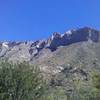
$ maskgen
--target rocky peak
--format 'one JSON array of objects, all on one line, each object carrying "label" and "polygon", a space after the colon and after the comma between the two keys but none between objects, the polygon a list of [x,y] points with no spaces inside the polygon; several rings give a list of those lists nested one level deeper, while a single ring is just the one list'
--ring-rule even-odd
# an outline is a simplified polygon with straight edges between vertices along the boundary
[{"label": "rocky peak", "polygon": [[51,40],[59,38],[61,38],[61,34],[57,32],[54,32],[51,38]]},{"label": "rocky peak", "polygon": [[46,41],[45,40],[41,40],[41,42],[40,40],[36,46],[37,49],[40,50],[44,48],[46,44]]},{"label": "rocky peak", "polygon": [[19,45],[24,43],[25,47],[26,45],[30,45],[30,48],[35,48],[39,50],[43,49],[44,48],[48,48],[52,50],[50,51],[53,51],[57,49],[57,47],[62,46],[64,46],[72,44],[78,42],[87,41],[91,40],[93,42],[99,42],[100,40],[100,31],[98,31],[89,27],[86,27],[82,28],[71,30],[68,31],[63,34],[57,33],[59,32],[54,32],[53,34],[49,39],[45,40],[40,40],[33,42],[34,41],[29,42],[31,41],[21,42],[14,41],[12,42],[1,42],[1,46],[3,46],[3,45],[7,47],[10,47],[11,48],[15,46],[19,46]]},{"label": "rocky peak", "polygon": [[49,48],[53,51],[57,49],[57,47],[62,46],[68,45],[74,43],[79,42],[86,41],[90,40],[94,42],[99,42],[100,38],[100,31],[98,31],[94,29],[87,27],[82,28],[73,30],[70,30],[61,35],[61,34],[56,32],[56,34],[55,32],[49,40]]},{"label": "rocky peak", "polygon": [[[24,54],[24,55],[27,54],[26,56],[29,55],[29,56],[33,56],[38,55],[41,50],[44,49],[51,49],[49,50],[54,51],[60,46],[67,46],[74,43],[87,41],[88,43],[88,41],[95,42],[99,42],[100,40],[100,31],[87,27],[85,27],[83,28],[71,30],[68,31],[63,34],[61,34],[57,32],[53,33],[53,35],[49,38],[46,40],[40,40],[33,42],[35,41],[16,42],[18,41],[8,42],[0,42],[0,56],[2,57],[6,55],[11,55],[11,54],[16,52],[16,53],[20,52],[19,55],[20,55],[21,51],[22,53],[24,49],[24,52],[29,52]],[[18,50],[20,51],[17,51]]]}]

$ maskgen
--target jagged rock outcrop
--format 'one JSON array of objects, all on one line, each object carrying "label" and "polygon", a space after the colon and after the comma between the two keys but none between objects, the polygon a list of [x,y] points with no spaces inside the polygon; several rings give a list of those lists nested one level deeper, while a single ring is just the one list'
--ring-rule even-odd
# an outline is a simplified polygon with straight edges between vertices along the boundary
[{"label": "jagged rock outcrop", "polygon": [[91,42],[99,42],[100,40],[100,31],[98,31],[94,29],[87,27],[82,28],[73,30],[70,30],[66,32],[63,34],[61,34],[57,32],[54,33],[49,39],[45,40],[39,40],[34,42],[34,41],[17,42],[17,41],[10,42],[4,41],[6,42],[0,42],[0,57],[2,58],[6,58],[12,60],[18,60],[22,61],[24,60],[29,61],[31,60],[38,55],[39,55],[40,52],[45,49],[48,49],[52,51],[55,51],[58,47],[63,46],[68,46],[68,45],[80,42],[88,41]]},{"label": "jagged rock outcrop", "polygon": [[50,39],[48,40],[50,41],[49,44],[49,48],[53,51],[57,49],[57,47],[62,46],[64,46],[78,42],[86,41],[90,41],[88,40],[95,42],[99,42],[100,40],[100,31],[99,31],[86,27],[83,28],[75,30],[71,30],[62,35],[58,33],[54,33]]}]

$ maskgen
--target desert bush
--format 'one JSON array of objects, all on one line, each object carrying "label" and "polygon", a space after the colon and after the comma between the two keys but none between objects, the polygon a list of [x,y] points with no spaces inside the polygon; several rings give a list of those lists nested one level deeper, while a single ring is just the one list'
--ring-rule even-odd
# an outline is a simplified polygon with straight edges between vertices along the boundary
[{"label": "desert bush", "polygon": [[28,63],[24,62],[25,63],[16,63],[18,64],[9,63],[4,61],[0,63],[0,100],[39,100],[42,96],[44,94],[45,88],[46,87],[45,82],[44,83],[41,73],[40,75],[40,70],[36,67],[32,66]]}]

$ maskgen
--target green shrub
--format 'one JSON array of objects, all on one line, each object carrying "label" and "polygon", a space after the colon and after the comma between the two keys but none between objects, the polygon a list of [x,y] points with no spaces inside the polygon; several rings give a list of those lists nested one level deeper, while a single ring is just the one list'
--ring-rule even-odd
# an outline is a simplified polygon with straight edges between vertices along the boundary
[{"label": "green shrub", "polygon": [[0,100],[37,100],[41,98],[44,93],[45,89],[45,85],[46,86],[44,81],[43,80],[42,75],[40,73],[39,69],[36,67],[32,66],[27,63],[23,62],[25,63],[20,63],[14,64],[6,62],[1,62],[0,65]]}]

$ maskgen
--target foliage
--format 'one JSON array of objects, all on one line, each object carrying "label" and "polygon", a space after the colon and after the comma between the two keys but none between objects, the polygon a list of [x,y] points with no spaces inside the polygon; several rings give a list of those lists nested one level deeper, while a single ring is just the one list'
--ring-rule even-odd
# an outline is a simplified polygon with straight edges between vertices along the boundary
[{"label": "foliage", "polygon": [[43,79],[41,75],[40,74],[39,68],[38,70],[37,67],[32,66],[27,63],[23,62],[25,63],[19,63],[15,64],[6,62],[1,62],[0,65],[0,100],[36,100],[40,99],[44,91],[45,87]]},{"label": "foliage", "polygon": [[64,84],[65,79],[67,83],[68,80],[68,77],[66,77],[66,74],[61,73],[56,77],[53,78],[53,80],[51,80],[52,84],[48,83],[48,86],[42,75],[38,67],[37,66],[33,66],[26,62],[13,64],[14,63],[9,63],[5,61],[2,62],[0,62],[0,100],[100,100],[100,73],[95,72],[91,77],[91,79],[87,81],[82,80],[78,78],[74,79],[74,81],[72,77],[70,77],[71,82],[72,80],[71,87],[73,89],[69,91],[71,92],[68,92],[69,90],[65,83]]},{"label": "foliage", "polygon": [[49,87],[49,89],[46,94],[45,94],[43,99],[41,100],[67,100],[67,98],[66,91],[61,87]]}]

